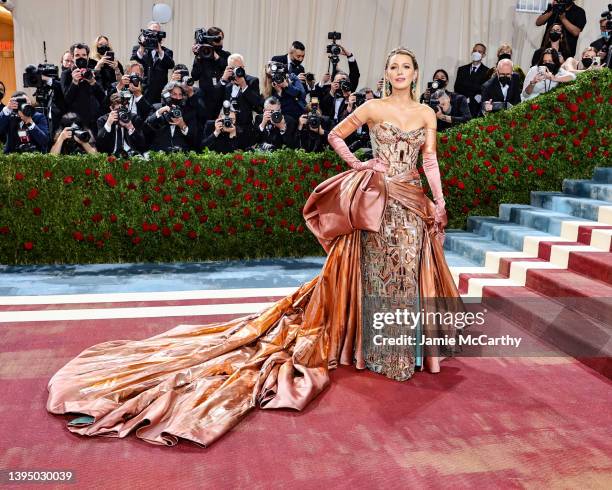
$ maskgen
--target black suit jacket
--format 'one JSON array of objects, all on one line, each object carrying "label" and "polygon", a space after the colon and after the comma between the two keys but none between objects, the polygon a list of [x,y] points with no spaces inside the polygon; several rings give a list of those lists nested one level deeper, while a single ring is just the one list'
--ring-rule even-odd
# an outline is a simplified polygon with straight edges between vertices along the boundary
[{"label": "black suit jacket", "polygon": [[[348,76],[351,87],[351,92],[356,91],[359,84],[360,76],[358,65],[356,60],[352,61],[353,62],[348,62],[349,68],[349,74]],[[321,86],[317,84],[314,89],[311,93],[312,96],[316,96],[321,99],[327,95],[329,95],[330,89],[330,84]]]},{"label": "black suit jacket", "polygon": [[260,127],[263,115],[258,113],[255,117],[253,133],[254,131],[254,140],[258,143],[268,143],[273,145],[277,148],[284,146],[291,148],[297,148],[297,139],[296,135],[297,121],[290,116],[284,115],[284,117],[286,124],[286,130],[284,134],[281,134],[279,129],[270,124],[262,132]]},{"label": "black suit jacket", "polygon": [[110,154],[114,154],[118,155],[122,153],[123,148],[115,149],[116,141],[117,131],[121,130],[123,138],[133,150],[140,152],[145,151],[146,147],[145,139],[141,129],[135,126],[135,130],[130,136],[127,129],[122,127],[116,123],[112,125],[110,133],[106,131],[105,126],[109,115],[106,114],[97,119],[97,128],[96,147],[98,151]]},{"label": "black suit jacket", "polygon": [[72,82],[72,71],[66,70],[62,72],[60,81],[64,97],[64,104],[66,112],[74,112],[79,116],[83,124],[88,128],[95,128],[97,119],[102,113],[105,94],[101,86],[98,82],[91,86],[87,81],[82,81],[77,85]]},{"label": "black suit jacket", "polygon": [[341,121],[346,115],[347,104],[347,99],[343,98],[340,103],[337,114],[339,114],[335,118],[335,109],[336,97],[332,97],[328,90],[320,99],[319,103],[322,114],[330,119],[334,125]]},{"label": "black suit jacket", "polygon": [[250,146],[249,142],[241,128],[237,127],[237,132],[235,138],[230,138],[228,134],[224,132],[220,133],[218,137],[214,135],[215,120],[206,121],[205,130],[205,136],[201,145],[204,148],[221,153],[231,153],[239,150],[243,150]]},{"label": "black suit jacket", "polygon": [[[243,91],[239,91],[236,97],[236,106],[238,110],[236,117],[238,125],[242,127],[248,133],[252,127],[253,112],[259,113],[263,111],[263,98],[260,92],[259,85],[259,78],[246,74],[247,88]],[[230,83],[224,84],[220,81],[216,87],[217,97],[216,112],[217,116],[221,108],[224,100],[231,100],[231,96],[234,84]]]},{"label": "black suit jacket", "polygon": [[[46,117],[42,114],[37,112],[31,117],[35,125],[33,129],[26,131],[31,144],[35,145],[38,151],[43,152],[48,152],[49,136],[48,125]],[[4,112],[0,112],[0,135],[6,136],[6,143],[4,146],[4,153],[11,153],[15,151],[20,141],[17,133],[21,122],[21,120],[4,114]]]},{"label": "black suit jacket", "polygon": [[288,54],[283,55],[278,55],[271,57],[271,61],[282,63],[289,66],[287,66],[288,72],[297,75],[305,72],[305,68],[302,64],[298,64],[288,63]]},{"label": "black suit jacket", "polygon": [[146,89],[144,95],[148,100],[152,104],[160,102],[162,89],[168,82],[168,70],[172,69],[175,65],[173,58],[173,52],[168,48],[162,47],[165,56],[161,59],[157,56],[154,64],[150,51],[145,51],[143,58],[139,58],[137,52],[140,46],[133,46],[132,53],[130,60],[135,60],[142,64],[144,69],[144,80],[146,85]]},{"label": "black suit jacket", "polygon": [[521,102],[521,95],[522,87],[520,81],[520,77],[517,73],[513,73],[511,77],[511,81],[506,98],[504,98],[500,83],[496,75],[482,85],[482,113],[486,113],[484,110],[484,103],[489,100],[495,102],[508,103],[513,106]]},{"label": "black suit jacket", "polygon": [[[210,59],[206,59],[195,56],[194,61],[192,66],[191,77],[199,82],[199,87],[203,92],[205,96],[211,94],[214,86],[220,79],[227,65],[227,60],[231,53],[221,49],[216,51],[219,56],[219,60]],[[213,78],[216,79],[213,84]]]},{"label": "black suit jacket", "polygon": [[157,151],[169,151],[173,147],[179,147],[185,151],[196,149],[199,142],[197,140],[199,134],[197,124],[195,111],[190,106],[183,106],[181,109],[183,113],[183,118],[189,129],[187,135],[184,135],[178,127],[175,128],[173,135],[169,124],[165,123],[164,118],[158,118],[156,114],[157,110],[161,108],[163,104],[153,104],[151,113],[146,121],[146,125],[150,128],[152,141],[149,146],[150,150]]},{"label": "black suit jacket", "polygon": [[472,63],[458,67],[454,88],[454,91],[464,96],[469,99],[470,112],[475,118],[480,112],[480,105],[474,98],[476,95],[481,94],[482,84],[486,81],[489,68],[481,63],[476,72],[472,74],[471,71]]}]

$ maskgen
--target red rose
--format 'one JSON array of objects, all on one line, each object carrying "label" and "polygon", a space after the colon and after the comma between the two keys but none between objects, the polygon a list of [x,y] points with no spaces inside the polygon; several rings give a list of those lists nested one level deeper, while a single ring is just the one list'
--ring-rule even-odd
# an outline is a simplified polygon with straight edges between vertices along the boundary
[{"label": "red rose", "polygon": [[188,159],[184,161],[184,164],[185,168],[190,168],[192,166],[192,162]]},{"label": "red rose", "polygon": [[518,178],[520,175],[519,171],[517,170],[516,169],[513,173],[513,176],[516,178]]},{"label": "red rose", "polygon": [[222,231],[222,227],[218,224],[213,227],[213,232],[216,233],[221,233]]},{"label": "red rose", "polygon": [[567,101],[568,98],[566,94],[564,93],[562,93],[558,95],[557,98],[558,101],[563,102]]},{"label": "red rose", "polygon": [[538,168],[537,170],[536,168],[536,172],[538,176],[542,176],[545,171],[546,170],[542,168]]},{"label": "red rose", "polygon": [[506,173],[508,173],[509,169],[508,165],[504,165],[501,169],[501,172],[505,174]]},{"label": "red rose", "polygon": [[154,212],[158,212],[160,211],[160,207],[159,205],[154,203],[154,204],[151,205],[151,210]]},{"label": "red rose", "polygon": [[210,168],[207,168],[205,171],[206,175],[208,176],[212,176],[213,172],[214,171]]},{"label": "red rose", "polygon": [[304,228],[303,225],[298,225],[297,229],[298,233],[302,233],[304,232]]},{"label": "red rose", "polygon": [[579,108],[579,107],[577,104],[573,103],[568,103],[566,106],[569,111],[574,113],[578,112]]},{"label": "red rose", "polygon": [[167,203],[172,201],[172,196],[168,194],[167,194],[163,196],[163,201]]},{"label": "red rose", "polygon": [[199,218],[199,222],[202,223],[206,223],[208,220],[208,216],[206,215],[201,215]]},{"label": "red rose", "polygon": [[235,235],[237,233],[237,229],[233,226],[230,226],[228,229],[228,234],[231,235]]},{"label": "red rose", "polygon": [[31,242],[26,242],[23,244],[23,248],[28,251],[32,250],[33,248],[33,243]]},{"label": "red rose", "polygon": [[175,213],[174,209],[169,209],[168,214],[169,217],[175,217]]},{"label": "red rose", "polygon": [[294,224],[290,224],[288,228],[290,230],[288,231],[295,232],[296,230],[296,226]]},{"label": "red rose", "polygon": [[190,230],[188,233],[188,237],[193,240],[195,240],[197,238],[197,234],[194,230]]},{"label": "red rose", "polygon": [[531,172],[534,170],[534,166],[530,164],[531,165],[528,165],[527,169],[530,173]]},{"label": "red rose", "polygon": [[52,177],[53,173],[51,171],[47,170],[45,170],[43,175],[45,179],[50,179]]},{"label": "red rose", "polygon": [[465,188],[465,184],[461,181],[460,180],[457,184],[457,186],[460,190],[464,190]]},{"label": "red rose", "polygon": [[193,168],[193,173],[196,175],[200,173],[201,171],[201,166],[198,164],[196,164]]},{"label": "red rose", "polygon": [[486,129],[487,133],[491,134],[492,133],[497,129],[497,126],[493,125],[490,125],[486,127]]},{"label": "red rose", "polygon": [[105,181],[111,188],[116,186],[117,185],[117,181],[116,180],[111,173],[108,173],[104,175],[104,179]]},{"label": "red rose", "polygon": [[178,222],[173,225],[173,230],[177,232],[180,232],[183,228],[183,224],[179,222]]},{"label": "red rose", "polygon": [[184,169],[180,169],[176,171],[174,175],[176,179],[183,178],[186,176],[186,172]]},{"label": "red rose", "polygon": [[10,231],[9,227],[7,226],[4,226],[0,227],[0,234],[4,235],[8,235]]},{"label": "red rose", "polygon": [[220,168],[216,168],[214,172],[216,176],[221,176],[222,174],[222,170]]},{"label": "red rose", "polygon": [[457,146],[453,145],[450,148],[451,152],[456,152],[458,150]]},{"label": "red rose", "polygon": [[73,233],[73,238],[77,241],[83,241],[84,237],[84,235],[79,231],[77,231]]},{"label": "red rose", "polygon": [[130,228],[127,229],[127,235],[129,236],[133,236],[133,235],[135,231],[134,229],[130,227]]},{"label": "red rose", "polygon": [[84,172],[85,172],[85,175],[90,176],[91,176],[93,172],[91,168],[86,168]]},{"label": "red rose", "polygon": [[68,185],[74,182],[74,178],[71,176],[66,176],[63,180],[64,184]]},{"label": "red rose", "polygon": [[149,231],[153,232],[157,232],[159,229],[159,228],[158,224],[154,223],[152,223],[149,227]]},{"label": "red rose", "polygon": [[181,198],[181,202],[182,204],[186,204],[188,201],[188,197],[184,196],[182,197]]},{"label": "red rose", "polygon": [[98,223],[102,221],[103,220],[103,216],[99,213],[95,213],[91,218],[91,219],[94,223]]},{"label": "red rose", "polygon": [[133,238],[132,237],[132,242],[134,245],[138,245],[142,241],[141,237],[137,236]]},{"label": "red rose", "polygon": [[126,171],[128,171],[130,167],[130,162],[127,161],[123,163],[123,169]]},{"label": "red rose", "polygon": [[540,106],[537,104],[531,104],[531,106],[530,106],[532,111],[534,111],[538,110]]},{"label": "red rose", "polygon": [[513,153],[515,151],[512,145],[511,145],[507,147],[507,152],[509,153]]},{"label": "red rose", "polygon": [[164,184],[166,182],[166,178],[165,175],[159,175],[156,180],[158,184]]},{"label": "red rose", "polygon": [[[445,135],[441,137],[441,142],[445,144],[448,143],[448,137]],[[325,161],[324,164],[325,168],[329,168],[331,166],[331,162],[329,166],[326,164],[330,162]]]},{"label": "red rose", "polygon": [[493,191],[497,189],[496,185],[494,184],[492,184],[488,186],[488,190],[491,191]]},{"label": "red rose", "polygon": [[185,211],[185,212],[182,213],[181,218],[184,221],[188,221],[190,218],[191,217],[189,213]]},{"label": "red rose", "polygon": [[41,213],[41,208],[37,207],[35,207],[34,209],[33,207],[33,211],[32,209],[34,215],[39,216]]},{"label": "red rose", "polygon": [[230,187],[232,184],[232,180],[228,178],[224,178],[223,181],[224,185]]},{"label": "red rose", "polygon": [[218,196],[222,198],[226,197],[227,193],[226,189],[224,189],[222,188],[217,191]]},{"label": "red rose", "polygon": [[144,175],[142,179],[145,182],[149,182],[150,180],[150,176],[148,175]]},{"label": "red rose", "polygon": [[114,213],[110,215],[110,220],[112,223],[116,223],[118,218],[117,217]]},{"label": "red rose", "polygon": [[169,237],[171,234],[172,233],[170,229],[166,226],[164,226],[161,231],[162,235],[166,237]]},{"label": "red rose", "polygon": [[28,195],[28,199],[31,200],[35,199],[39,194],[39,193],[38,189],[34,188],[33,188],[29,191]]},{"label": "red rose", "polygon": [[252,229],[252,225],[249,223],[245,223],[244,225],[244,229],[246,230],[250,230]]},{"label": "red rose", "polygon": [[255,224],[258,227],[262,227],[264,223],[264,220],[260,218],[257,218]]}]

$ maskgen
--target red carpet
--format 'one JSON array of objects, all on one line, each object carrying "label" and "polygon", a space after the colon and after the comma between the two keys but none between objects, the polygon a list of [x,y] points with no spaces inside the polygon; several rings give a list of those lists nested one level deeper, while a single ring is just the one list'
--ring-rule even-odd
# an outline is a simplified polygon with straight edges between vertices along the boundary
[{"label": "red carpet", "polygon": [[285,411],[255,411],[225,437],[206,450],[183,442],[174,448],[156,447],[131,437],[124,439],[81,438],[67,431],[64,418],[46,413],[46,382],[56,370],[86,347],[106,340],[149,337],[180,323],[205,323],[222,318],[176,318],[0,324],[0,341],[4,348],[0,358],[0,469],[69,469],[76,472],[77,488],[273,488],[485,488],[612,488],[612,382],[571,358],[468,358],[445,360],[441,374],[417,373],[413,379],[401,384],[375,374],[344,367],[332,373],[332,386],[301,413]]}]

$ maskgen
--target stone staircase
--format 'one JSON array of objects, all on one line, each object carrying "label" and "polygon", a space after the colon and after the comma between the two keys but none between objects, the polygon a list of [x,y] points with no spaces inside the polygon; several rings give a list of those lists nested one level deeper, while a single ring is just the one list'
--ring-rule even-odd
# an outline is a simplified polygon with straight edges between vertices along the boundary
[{"label": "stone staircase", "polygon": [[[596,168],[592,180],[564,180],[562,192],[531,192],[531,205],[500,204],[499,217],[468,217],[467,230],[448,230],[444,247],[456,282],[462,295],[489,305],[521,327],[612,378],[612,168]],[[581,356],[580,352],[589,353],[598,352],[598,358],[589,355]]]}]

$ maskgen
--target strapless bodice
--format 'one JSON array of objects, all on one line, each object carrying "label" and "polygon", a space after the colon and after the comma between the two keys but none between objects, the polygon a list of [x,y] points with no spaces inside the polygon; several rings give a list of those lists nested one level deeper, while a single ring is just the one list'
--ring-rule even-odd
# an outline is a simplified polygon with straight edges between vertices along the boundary
[{"label": "strapless bodice", "polygon": [[419,128],[408,131],[404,131],[393,124],[388,122],[381,122],[376,124],[371,128],[370,132],[372,147],[374,155],[389,163],[389,168],[386,175],[390,177],[405,174],[413,174],[416,169],[419,152],[421,147],[425,142],[425,128]]}]

